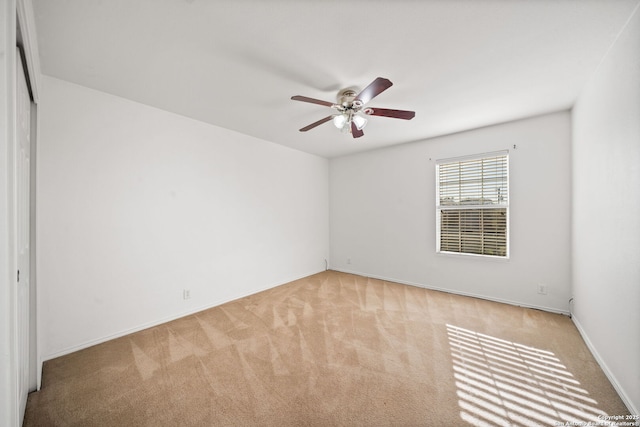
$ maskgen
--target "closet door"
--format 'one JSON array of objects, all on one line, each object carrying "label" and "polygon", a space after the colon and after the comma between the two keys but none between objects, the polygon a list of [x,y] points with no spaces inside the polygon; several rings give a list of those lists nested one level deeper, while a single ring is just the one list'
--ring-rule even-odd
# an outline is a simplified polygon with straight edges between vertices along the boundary
[{"label": "closet door", "polygon": [[23,420],[29,388],[30,351],[29,346],[30,337],[29,333],[30,329],[29,324],[30,315],[29,311],[30,301],[29,295],[30,279],[29,275],[30,269],[30,152],[31,126],[30,113],[31,101],[19,50],[17,54],[16,91],[16,116],[14,156],[15,207],[16,219],[16,244],[18,269],[16,273],[17,289],[17,303],[16,307],[17,321],[16,333],[18,378],[19,420]]}]

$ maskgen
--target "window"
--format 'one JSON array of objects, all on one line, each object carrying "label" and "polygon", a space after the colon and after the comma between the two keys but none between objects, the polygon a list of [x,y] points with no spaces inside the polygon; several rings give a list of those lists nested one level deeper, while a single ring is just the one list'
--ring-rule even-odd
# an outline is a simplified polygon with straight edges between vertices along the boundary
[{"label": "window", "polygon": [[437,227],[437,251],[443,253],[456,253],[503,257],[508,257],[508,199],[508,152],[500,152],[465,158],[440,160],[436,164],[437,189],[436,193]]}]

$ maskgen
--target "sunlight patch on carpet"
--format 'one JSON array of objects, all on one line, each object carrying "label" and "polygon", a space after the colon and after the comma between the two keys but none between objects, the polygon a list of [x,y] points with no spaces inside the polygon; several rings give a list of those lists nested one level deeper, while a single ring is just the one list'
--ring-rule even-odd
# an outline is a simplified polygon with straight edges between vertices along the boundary
[{"label": "sunlight patch on carpet", "polygon": [[448,324],[447,329],[461,419],[474,426],[510,426],[514,425],[535,426],[563,425],[567,422],[586,424],[600,422],[607,414],[596,407],[597,403],[552,352],[516,343]]}]

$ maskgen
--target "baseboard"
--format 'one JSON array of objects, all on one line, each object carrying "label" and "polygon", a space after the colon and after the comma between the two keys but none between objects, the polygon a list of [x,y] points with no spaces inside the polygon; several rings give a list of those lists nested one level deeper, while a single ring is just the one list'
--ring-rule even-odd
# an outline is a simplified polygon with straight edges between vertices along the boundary
[{"label": "baseboard", "polygon": [[156,326],[212,308],[233,301],[289,283],[307,277],[323,272],[324,269],[296,277],[279,284],[270,285],[245,293],[221,300],[214,301],[205,305],[190,309],[187,311],[163,318],[152,321],[112,334],[69,347],[54,353],[43,356],[38,360],[38,376],[39,380],[37,386],[38,391],[41,388],[42,370],[44,362],[87,348],[140,331]]},{"label": "baseboard", "polygon": [[617,380],[609,368],[604,360],[599,354],[596,348],[591,341],[583,328],[577,318],[573,314],[572,320],[591,353],[611,383],[630,413],[636,415],[640,415],[640,413]]},{"label": "baseboard", "polygon": [[555,308],[528,304],[517,301],[513,301],[505,299],[496,298],[484,295],[458,291],[445,288],[436,287],[421,283],[414,282],[393,278],[347,270],[330,267],[331,270],[381,280],[403,284],[457,295],[471,297],[490,301],[539,310],[556,314],[560,314],[570,316],[570,311],[560,310]]}]

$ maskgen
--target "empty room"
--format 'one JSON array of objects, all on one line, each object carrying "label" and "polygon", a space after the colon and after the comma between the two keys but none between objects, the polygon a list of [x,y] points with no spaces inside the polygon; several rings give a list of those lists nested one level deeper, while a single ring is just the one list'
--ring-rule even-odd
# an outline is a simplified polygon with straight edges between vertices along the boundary
[{"label": "empty room", "polygon": [[0,343],[0,426],[639,426],[640,415],[640,0],[373,0],[0,0],[0,130]]}]

